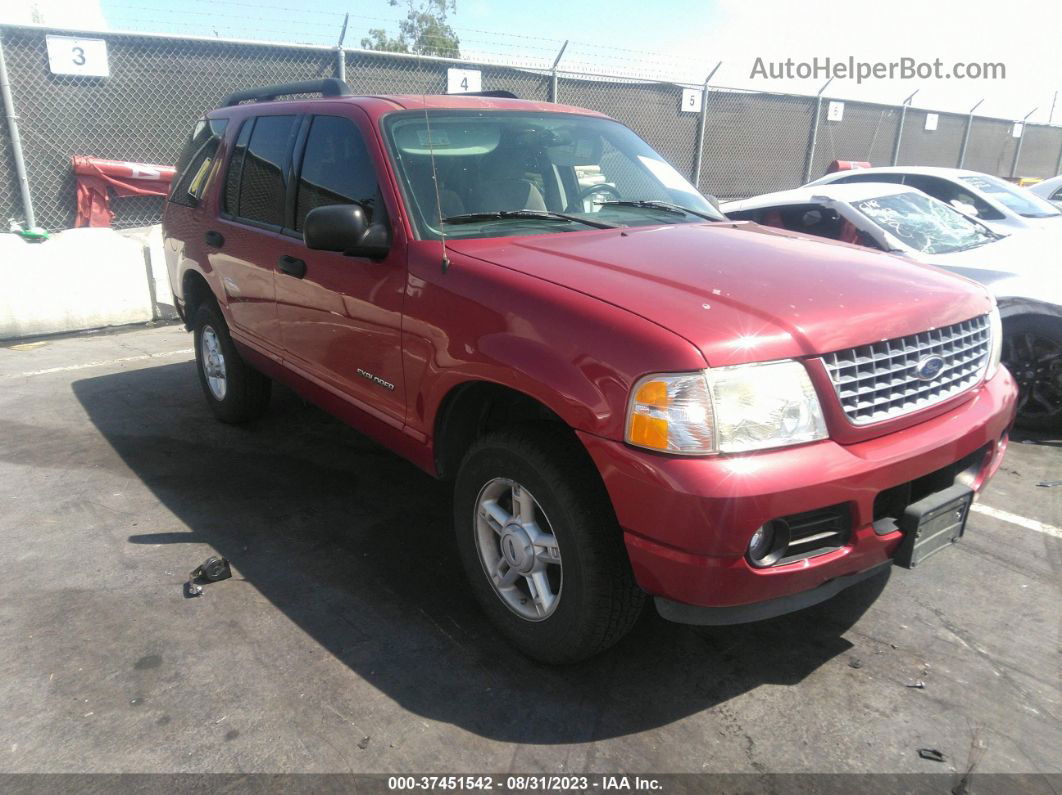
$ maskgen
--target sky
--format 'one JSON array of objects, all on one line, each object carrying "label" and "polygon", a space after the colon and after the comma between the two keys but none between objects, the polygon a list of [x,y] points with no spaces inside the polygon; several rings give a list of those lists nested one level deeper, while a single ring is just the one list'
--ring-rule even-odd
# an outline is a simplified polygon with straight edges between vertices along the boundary
[{"label": "sky", "polygon": [[[814,95],[826,80],[822,78],[763,79],[750,77],[758,57],[766,63],[830,58],[888,62],[907,57],[920,61],[942,60],[947,71],[954,62],[1003,63],[1006,79],[910,79],[834,80],[825,94],[831,98],[898,103],[917,89],[913,106],[962,113],[983,98],[979,113],[1018,120],[1035,108],[1031,122],[1047,123],[1055,92],[1062,89],[1062,52],[1057,35],[1062,28],[1062,4],[1054,0],[1009,0],[1004,4],[982,0],[848,0],[800,0],[607,0],[459,0],[450,21],[461,37],[463,53],[506,63],[549,64],[564,40],[571,40],[561,67],[699,83],[720,60],[712,85]],[[404,11],[381,0],[205,0],[35,0],[48,23],[76,25],[98,13],[110,29],[335,44],[345,11],[352,15],[345,44],[355,47],[371,26],[395,30]],[[1053,122],[1062,125],[1062,98],[1054,111]]]}]

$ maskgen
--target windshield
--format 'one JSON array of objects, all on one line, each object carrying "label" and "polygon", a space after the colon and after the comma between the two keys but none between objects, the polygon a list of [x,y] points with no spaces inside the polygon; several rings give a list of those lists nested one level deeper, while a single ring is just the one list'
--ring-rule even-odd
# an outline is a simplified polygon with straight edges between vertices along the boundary
[{"label": "windshield", "polygon": [[1014,212],[1025,217],[1036,218],[1042,218],[1062,215],[1059,211],[1048,202],[1041,199],[1035,195],[993,176],[985,175],[966,175],[959,178],[983,193],[1000,202]]},{"label": "windshield", "polygon": [[909,247],[926,254],[943,254],[972,248],[996,240],[997,236],[981,225],[973,221],[944,203],[920,193],[906,192],[853,202],[853,206],[880,227],[893,235]]},{"label": "windshield", "polygon": [[596,227],[687,223],[726,219],[678,172],[629,129],[611,120],[572,114],[536,112],[434,110],[393,114],[385,120],[385,135],[414,225],[421,239],[439,239],[441,226],[449,238],[488,237],[583,231]]}]

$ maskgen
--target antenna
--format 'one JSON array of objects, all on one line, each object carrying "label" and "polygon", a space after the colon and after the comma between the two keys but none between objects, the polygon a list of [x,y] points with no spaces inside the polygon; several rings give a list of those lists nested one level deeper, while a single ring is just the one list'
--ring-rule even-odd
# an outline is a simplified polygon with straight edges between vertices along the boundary
[{"label": "antenna", "polygon": [[[434,152],[434,147],[425,92],[421,96],[423,106],[432,176],[436,201],[437,218],[442,249],[441,271],[444,275],[448,272],[450,265],[447,249],[445,228],[441,204],[441,196]],[[419,63],[421,54],[418,49],[417,55]]]},{"label": "antenna", "polygon": [[442,248],[442,273],[447,273],[450,265],[446,244],[446,235],[441,205],[441,194],[436,167],[432,135],[428,110],[426,103],[426,95],[422,95],[422,101],[424,105],[424,113],[430,160],[436,201],[437,217]]}]

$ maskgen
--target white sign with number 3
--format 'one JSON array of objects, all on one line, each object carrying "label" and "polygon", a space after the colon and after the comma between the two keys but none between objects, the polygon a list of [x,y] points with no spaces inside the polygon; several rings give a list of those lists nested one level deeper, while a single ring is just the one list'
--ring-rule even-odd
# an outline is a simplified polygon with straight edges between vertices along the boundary
[{"label": "white sign with number 3", "polygon": [[702,89],[698,89],[682,88],[681,106],[680,110],[684,112],[698,112],[702,111],[703,93]]},{"label": "white sign with number 3", "polygon": [[101,77],[109,77],[109,66],[106,40],[100,39],[92,39],[51,35],[47,35],[46,40],[50,71],[55,74]]},{"label": "white sign with number 3", "polygon": [[477,70],[467,69],[449,68],[447,71],[447,94],[457,94],[482,91],[481,71]]}]

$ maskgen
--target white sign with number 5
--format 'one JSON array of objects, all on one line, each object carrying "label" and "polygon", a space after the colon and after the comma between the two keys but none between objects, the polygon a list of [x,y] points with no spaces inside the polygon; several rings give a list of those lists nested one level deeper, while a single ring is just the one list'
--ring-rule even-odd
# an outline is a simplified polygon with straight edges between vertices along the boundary
[{"label": "white sign with number 5", "polygon": [[101,77],[109,77],[107,45],[105,40],[51,35],[47,35],[46,40],[50,71],[55,74]]},{"label": "white sign with number 5", "polygon": [[684,112],[698,112],[702,111],[703,93],[701,89],[682,88],[681,106],[680,110]]},{"label": "white sign with number 5", "polygon": [[467,69],[449,68],[447,71],[447,94],[457,94],[482,91],[481,73],[479,70]]}]

